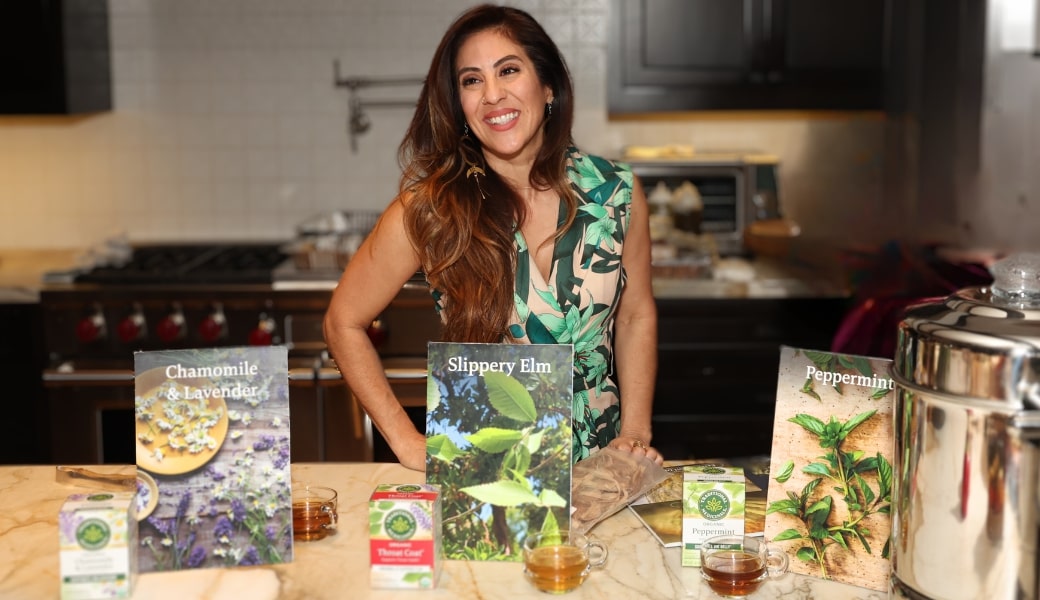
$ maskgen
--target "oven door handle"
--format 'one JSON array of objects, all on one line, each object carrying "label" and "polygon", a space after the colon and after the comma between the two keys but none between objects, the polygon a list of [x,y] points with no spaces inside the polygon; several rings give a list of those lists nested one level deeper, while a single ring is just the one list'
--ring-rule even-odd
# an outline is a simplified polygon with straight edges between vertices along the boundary
[{"label": "oven door handle", "polygon": [[79,370],[47,369],[43,371],[42,377],[44,384],[93,383],[116,382],[132,382],[135,378],[132,370],[112,369],[89,369]]},{"label": "oven door handle", "polygon": [[316,379],[320,381],[342,381],[342,375],[338,367],[326,366],[320,366],[316,371]]}]

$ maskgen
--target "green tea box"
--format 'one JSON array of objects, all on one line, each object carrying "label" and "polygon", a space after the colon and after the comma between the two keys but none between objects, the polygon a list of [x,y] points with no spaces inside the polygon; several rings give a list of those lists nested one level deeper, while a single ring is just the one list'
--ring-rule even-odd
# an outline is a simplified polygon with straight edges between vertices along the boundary
[{"label": "green tea box", "polygon": [[369,505],[370,545],[370,584],[373,588],[396,589],[428,589],[436,587],[442,566],[441,523],[441,498],[438,486],[427,484],[379,484],[371,495]]},{"label": "green tea box", "polygon": [[682,566],[700,567],[700,544],[709,538],[721,535],[744,535],[744,515],[746,499],[745,476],[742,467],[707,465],[691,465],[684,468],[682,499]]},{"label": "green tea box", "polygon": [[136,493],[132,491],[120,492],[100,492],[73,494],[67,497],[59,513],[59,554],[61,599],[66,600],[86,600],[131,597],[137,574],[136,550],[137,540]]}]

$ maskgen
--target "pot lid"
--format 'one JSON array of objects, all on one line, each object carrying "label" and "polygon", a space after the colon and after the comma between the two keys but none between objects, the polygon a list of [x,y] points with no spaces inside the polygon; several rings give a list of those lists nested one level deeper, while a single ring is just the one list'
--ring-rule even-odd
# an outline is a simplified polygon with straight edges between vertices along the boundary
[{"label": "pot lid", "polygon": [[1040,409],[1040,253],[1019,253],[995,263],[990,269],[994,279],[992,286],[962,289],[940,301],[910,306],[899,326],[896,355],[893,369],[897,378],[919,387],[968,399],[997,402],[1015,409]]}]

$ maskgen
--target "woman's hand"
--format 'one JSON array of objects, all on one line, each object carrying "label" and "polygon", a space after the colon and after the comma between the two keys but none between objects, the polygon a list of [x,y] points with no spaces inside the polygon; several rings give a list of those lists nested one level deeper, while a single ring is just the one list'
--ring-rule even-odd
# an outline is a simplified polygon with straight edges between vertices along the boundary
[{"label": "woman's hand", "polygon": [[395,453],[401,465],[409,469],[420,471],[425,471],[427,454],[426,449],[426,438],[424,434],[417,432],[415,435],[409,434],[406,440],[403,441],[400,448],[395,448]]},{"label": "woman's hand", "polygon": [[657,450],[645,442],[639,437],[623,433],[609,442],[608,447],[630,452],[637,455],[643,455],[652,460],[659,465],[663,464],[664,458]]}]

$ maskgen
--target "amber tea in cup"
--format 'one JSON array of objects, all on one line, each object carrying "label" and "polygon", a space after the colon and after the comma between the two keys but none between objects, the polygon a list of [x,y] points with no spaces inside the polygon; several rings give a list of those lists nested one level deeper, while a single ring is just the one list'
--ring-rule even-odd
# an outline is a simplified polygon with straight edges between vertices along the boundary
[{"label": "amber tea in cup", "polygon": [[702,576],[717,595],[726,598],[740,598],[755,592],[768,577],[778,577],[787,571],[789,559],[783,551],[760,538],[745,536],[717,536],[704,541],[700,547]]},{"label": "amber tea in cup", "polygon": [[338,516],[337,512],[338,496],[336,491],[327,487],[298,484],[294,484],[292,488],[292,504],[293,536],[296,541],[310,541],[323,539],[336,528]]},{"label": "amber tea in cup", "polygon": [[535,533],[528,536],[524,543],[524,574],[539,591],[556,594],[567,593],[579,587],[587,578],[591,568],[605,564],[608,552],[603,542],[588,540],[585,536],[575,532],[560,531],[556,533]]}]

